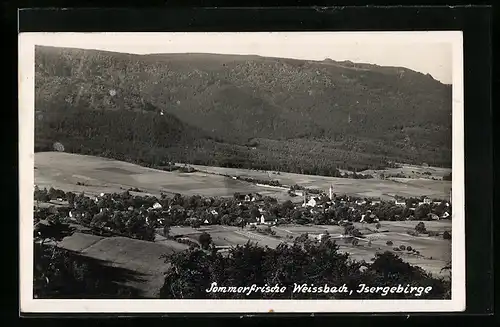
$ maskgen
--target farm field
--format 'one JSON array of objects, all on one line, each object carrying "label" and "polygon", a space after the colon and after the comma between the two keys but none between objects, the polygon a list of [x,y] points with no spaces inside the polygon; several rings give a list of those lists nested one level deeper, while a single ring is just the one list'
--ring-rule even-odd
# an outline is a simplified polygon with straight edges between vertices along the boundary
[{"label": "farm field", "polygon": [[[352,179],[288,173],[241,169],[191,165],[196,169],[207,173],[246,177],[265,180],[278,180],[281,184],[289,186],[295,184],[311,188],[328,189],[332,183],[336,193],[362,197],[377,197],[387,200],[393,199],[396,195],[405,197],[420,196],[428,196],[432,198],[448,199],[451,191],[451,182],[447,181],[427,179],[423,178],[402,179],[389,179],[385,180],[377,179]],[[446,170],[443,167],[438,169]]]},{"label": "farm field", "polygon": [[429,167],[415,165],[401,164],[399,168],[388,168],[381,170],[367,170],[360,172],[364,174],[369,174],[375,176],[378,174],[383,173],[387,175],[396,174],[403,174],[409,178],[414,178],[425,177],[426,174],[428,179],[434,177],[434,178],[441,179],[445,176],[452,172],[452,168],[446,168],[427,166]]},{"label": "farm field", "polygon": [[[205,231],[211,235],[216,246],[231,246],[242,245],[249,241],[265,246],[274,247],[283,242],[291,243],[293,239],[305,233],[312,235],[318,235],[328,231],[332,238],[336,239],[341,251],[348,253],[356,260],[370,261],[377,252],[392,251],[394,247],[405,246],[410,246],[420,252],[420,256],[404,251],[398,251],[397,254],[405,261],[419,266],[435,275],[447,274],[440,271],[451,259],[451,241],[442,239],[442,236],[431,237],[427,236],[412,236],[406,233],[415,228],[417,221],[408,221],[404,222],[382,222],[379,231],[372,225],[356,223],[356,227],[365,235],[366,239],[359,239],[359,245],[353,246],[350,242],[346,243],[341,236],[343,228],[339,226],[293,225],[282,225],[271,228],[276,232],[275,236],[263,235],[255,231],[251,231],[248,227],[242,229],[238,227],[226,226],[208,226],[196,229],[188,227],[171,227],[170,236],[183,236],[197,241],[200,234]],[[437,232],[451,231],[451,221],[441,221],[437,222],[425,222],[427,230]],[[388,246],[386,241],[392,241],[394,245]],[[368,241],[371,241],[371,246],[368,246]]]},{"label": "farm field", "polygon": [[121,237],[101,237],[77,232],[72,235],[65,238],[58,245],[65,249],[77,252],[85,256],[102,261],[106,266],[116,268],[129,272],[119,283],[138,289],[145,298],[155,298],[164,281],[164,272],[168,267],[161,255],[184,250],[189,246],[171,240],[160,242],[150,242]]},{"label": "farm field", "polygon": [[[115,160],[97,157],[58,152],[41,152],[35,154],[35,183],[40,187],[53,187],[67,191],[80,192],[84,191],[89,194],[97,194],[101,192],[121,192],[125,189],[138,187],[144,194],[158,195],[162,192],[169,193],[179,193],[185,195],[217,196],[226,197],[232,196],[235,192],[246,193],[255,192],[275,197],[282,201],[288,200],[301,201],[298,197],[290,197],[284,189],[263,186],[237,180],[216,174],[278,180],[285,185],[297,184],[302,186],[327,190],[332,183],[336,193],[364,197],[379,197],[383,199],[392,199],[395,195],[406,196],[427,196],[435,198],[448,199],[451,188],[451,182],[425,179],[400,179],[396,180],[360,179],[350,179],[286,173],[274,173],[240,169],[214,167],[191,165],[199,171],[193,173],[169,172],[153,169]],[[77,185],[78,181],[86,185]]]},{"label": "farm field", "polygon": [[[289,199],[301,201],[300,197],[290,198],[284,189],[256,185],[216,174],[278,180],[285,185],[299,184],[306,187],[327,189],[332,183],[336,193],[390,199],[395,195],[410,196],[426,195],[432,197],[448,199],[452,182],[421,179],[373,180],[350,179],[282,173],[277,174],[259,171],[201,166],[192,166],[200,171],[194,173],[166,172],[110,159],[58,152],[35,153],[35,184],[39,186],[89,194],[120,192],[130,188],[138,188],[143,191],[136,194],[160,196],[160,192],[193,195],[230,197],[236,192],[246,193],[255,192],[275,197],[282,201]],[[339,245],[341,251],[349,253],[353,259],[369,261],[379,252],[405,245],[420,251],[420,256],[402,251],[396,252],[403,260],[419,266],[435,275],[447,275],[440,270],[451,260],[451,242],[440,237],[412,236],[406,233],[414,228],[418,221],[383,221],[378,231],[373,224],[355,223],[356,227],[367,237],[356,246],[345,242],[340,236],[344,229],[340,226],[282,225],[271,228],[276,232],[276,236],[264,235],[250,229],[227,226],[204,226],[200,228],[171,227],[170,236],[183,236],[197,241],[199,234],[205,231],[210,234],[215,245],[222,247],[241,245],[250,241],[265,246],[274,247],[283,242],[291,242],[303,233],[320,234],[327,230]],[[93,258],[103,260],[114,266],[137,272],[142,277],[128,281],[129,284],[142,290],[146,297],[153,297],[163,283],[163,273],[167,267],[160,255],[188,249],[187,245],[157,235],[155,242],[149,242],[120,237],[100,237],[78,232],[60,242],[61,246]],[[436,232],[451,231],[451,220],[425,222],[427,230]],[[388,240],[393,242],[392,246],[385,245]]]},{"label": "farm field", "polygon": [[[271,228],[276,232],[275,236],[264,235],[247,227],[243,229],[238,227],[214,225],[197,228],[172,226],[170,230],[170,236],[188,238],[196,242],[203,231],[210,234],[215,245],[221,247],[231,247],[244,244],[249,241],[264,246],[275,248],[282,242],[291,243],[293,239],[305,233],[315,236],[328,231],[332,238],[336,240],[341,252],[349,253],[352,259],[369,262],[378,252],[393,251],[393,247],[410,246],[419,251],[420,255],[398,250],[397,255],[410,264],[417,265],[436,276],[447,276],[447,272],[440,271],[451,259],[451,242],[440,237],[416,236],[409,235],[405,232],[414,229],[415,222],[381,222],[382,226],[378,232],[370,232],[375,229],[373,225],[361,224],[355,224],[366,238],[360,240],[357,246],[351,245],[352,238],[345,238],[350,242],[345,242],[341,235],[343,228],[339,226],[297,225],[282,225]],[[58,244],[61,247],[104,262],[107,266],[128,271],[127,277],[119,283],[141,290],[143,296],[149,298],[157,297],[164,280],[164,271],[169,267],[160,256],[185,250],[190,246],[166,238],[157,234],[154,242],[143,241],[124,237],[102,237],[79,232],[73,234],[65,238]],[[451,231],[451,221],[441,221],[439,222],[426,222],[427,229],[431,231]],[[385,243],[390,240],[394,244],[389,246]]]},{"label": "farm field", "polygon": [[[142,191],[141,195],[152,195],[159,196],[161,192],[170,193],[179,193],[185,195],[215,196],[226,197],[232,196],[236,192],[246,193],[255,192],[275,197],[281,200],[291,199],[284,190],[265,187],[221,176],[199,172],[189,173],[182,173],[177,171],[169,172],[153,169],[125,162],[98,157],[58,152],[40,152],[35,154],[35,184],[42,188],[48,188],[52,187],[66,191],[90,194],[121,192],[125,189],[138,188]],[[76,185],[82,182],[86,185]]]}]

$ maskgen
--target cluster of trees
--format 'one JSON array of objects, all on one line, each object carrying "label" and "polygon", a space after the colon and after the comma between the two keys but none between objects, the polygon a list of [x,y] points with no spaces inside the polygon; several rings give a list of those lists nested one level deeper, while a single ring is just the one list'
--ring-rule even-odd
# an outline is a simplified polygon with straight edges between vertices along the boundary
[{"label": "cluster of trees", "polygon": [[[161,298],[178,299],[330,299],[336,298],[365,299],[399,298],[450,299],[450,282],[443,279],[433,277],[418,267],[409,265],[391,252],[378,253],[371,263],[353,261],[349,255],[338,253],[338,246],[330,239],[326,239],[321,242],[315,242],[306,237],[301,240],[296,240],[293,245],[281,244],[275,249],[255,245],[250,243],[232,248],[224,255],[215,251],[205,251],[194,247],[188,250],[170,255],[165,258],[170,265],[166,273],[164,285],[160,292]],[[408,294],[388,294],[385,298],[380,294],[357,293],[360,284],[373,285],[405,285],[432,287],[432,291],[419,297]],[[254,292],[248,295],[240,293],[207,292],[213,282],[220,286],[245,287],[253,284],[286,287],[286,291],[282,293],[266,293]],[[317,286],[340,286],[345,284],[348,289],[352,289],[353,293],[293,293],[294,283],[305,283]]]},{"label": "cluster of trees", "polygon": [[[368,202],[352,210],[351,206],[358,198],[351,198],[345,203],[338,202],[322,210],[310,210],[297,205],[288,200],[279,204],[275,198],[265,196],[255,202],[242,202],[244,195],[237,194],[232,198],[205,198],[197,195],[185,196],[178,194],[171,196],[162,193],[161,197],[131,195],[128,190],[122,193],[106,194],[94,198],[81,194],[53,189],[43,190],[35,188],[35,199],[44,202],[58,197],[68,201],[70,208],[39,208],[35,210],[35,220],[39,221],[51,216],[67,220],[70,212],[73,218],[80,224],[90,228],[92,232],[97,234],[110,233],[144,240],[153,241],[155,237],[155,231],[160,228],[167,230],[169,226],[189,226],[197,228],[203,224],[236,226],[241,227],[257,221],[263,213],[271,220],[275,220],[277,224],[313,224],[324,225],[339,224],[344,221],[353,222],[363,220],[368,223],[375,223],[380,220],[405,220],[409,217],[413,220],[429,220],[428,212],[439,213],[443,205],[421,205],[414,212],[386,201],[373,206]],[[325,206],[329,198],[323,196]]]}]

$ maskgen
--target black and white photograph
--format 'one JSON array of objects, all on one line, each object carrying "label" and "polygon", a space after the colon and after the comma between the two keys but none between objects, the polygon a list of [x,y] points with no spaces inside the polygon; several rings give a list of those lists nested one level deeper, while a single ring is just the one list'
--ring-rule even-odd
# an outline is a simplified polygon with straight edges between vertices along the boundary
[{"label": "black and white photograph", "polygon": [[463,56],[461,31],[427,32],[282,32],[48,33],[21,33],[19,37],[19,107],[21,311],[32,312],[382,312],[464,311],[465,307],[465,253],[463,99]]}]

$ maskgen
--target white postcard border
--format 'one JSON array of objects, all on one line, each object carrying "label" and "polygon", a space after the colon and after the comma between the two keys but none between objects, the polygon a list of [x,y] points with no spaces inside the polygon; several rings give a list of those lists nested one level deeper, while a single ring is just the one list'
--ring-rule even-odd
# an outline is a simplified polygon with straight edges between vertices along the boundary
[{"label": "white postcard border", "polygon": [[[20,312],[25,313],[208,313],[263,313],[271,311],[276,312],[349,312],[353,313],[374,312],[448,312],[465,310],[465,234],[464,115],[463,50],[463,37],[461,31],[431,31],[427,32],[278,32],[285,37],[292,37],[296,34],[320,33],[329,38],[334,38],[340,43],[368,42],[399,43],[408,44],[423,43],[451,43],[453,48],[452,54],[453,66],[453,93],[452,132],[453,136],[452,159],[452,199],[453,203],[452,224],[452,300],[179,300],[148,299],[144,300],[58,300],[33,298],[33,202],[34,180],[34,48],[40,39],[61,38],[78,38],[82,33],[19,33],[19,187],[20,201],[19,205],[20,249]],[[128,39],[140,38],[144,33],[105,33],[109,35],[126,34]],[[240,39],[245,33],[233,33]],[[191,33],[185,33],[187,38]],[[145,33],[150,35],[159,33]]]}]

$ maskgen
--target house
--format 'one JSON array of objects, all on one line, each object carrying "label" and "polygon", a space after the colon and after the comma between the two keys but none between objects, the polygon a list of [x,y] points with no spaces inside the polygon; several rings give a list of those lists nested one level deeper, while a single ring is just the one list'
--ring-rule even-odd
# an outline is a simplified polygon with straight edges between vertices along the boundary
[{"label": "house", "polygon": [[431,219],[434,220],[438,220],[440,219],[438,215],[437,217],[437,215],[433,213],[429,213],[427,216]]},{"label": "house", "polygon": [[263,200],[263,196],[261,194],[257,193],[255,193],[253,198],[255,199],[251,201],[261,201]]},{"label": "house", "polygon": [[292,192],[297,196],[304,196],[304,192],[302,191],[297,190]]},{"label": "house", "polygon": [[250,202],[252,199],[252,198],[251,194],[247,194],[246,196],[245,194],[244,201]]},{"label": "house", "polygon": [[209,224],[209,222],[206,218],[204,221],[204,224]]},{"label": "house", "polygon": [[432,202],[432,200],[431,199],[426,197],[426,198],[423,199],[423,203],[426,204],[431,204]]},{"label": "house", "polygon": [[421,206],[425,204],[426,203],[421,201],[419,202],[418,202],[417,206]]},{"label": "house", "polygon": [[441,205],[442,202],[440,201],[434,201],[433,204],[434,205],[438,206]]},{"label": "house", "polygon": [[366,204],[366,201],[364,200],[356,200],[356,205],[362,205]]},{"label": "house", "polygon": [[158,210],[156,209],[161,209],[162,207],[163,206],[159,203],[157,202],[153,205],[153,209]]},{"label": "house", "polygon": [[213,208],[210,212],[212,215],[217,216],[218,214],[218,212],[214,209]]},{"label": "house", "polygon": [[269,216],[265,215],[261,215],[260,220],[260,224],[263,225],[272,225],[276,223],[277,219],[275,219]]},{"label": "house", "polygon": [[406,201],[402,199],[396,199],[395,201],[395,205],[404,206],[406,206]]},{"label": "house", "polygon": [[312,198],[308,201],[303,204],[303,207],[308,206],[313,207],[317,206],[319,202],[319,198],[315,197]]},{"label": "house", "polygon": [[372,207],[374,205],[380,204],[382,202],[379,200],[375,200],[371,201],[371,203]]},{"label": "house", "polygon": [[442,219],[446,219],[451,217],[451,216],[448,212],[444,212],[442,216],[441,217]]}]

